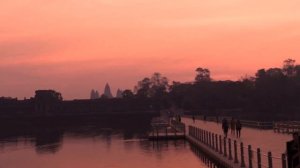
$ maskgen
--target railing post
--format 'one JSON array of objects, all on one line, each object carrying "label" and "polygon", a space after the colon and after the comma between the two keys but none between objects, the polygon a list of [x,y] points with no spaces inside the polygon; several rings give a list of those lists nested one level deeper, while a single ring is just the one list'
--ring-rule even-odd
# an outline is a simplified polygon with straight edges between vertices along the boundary
[{"label": "railing post", "polygon": [[206,141],[206,132],[207,131],[203,130],[203,142],[205,145]]},{"label": "railing post", "polygon": [[203,138],[203,143],[206,144],[206,132],[207,131],[203,130],[204,140]]},{"label": "railing post", "polygon": [[202,130],[202,143],[206,142],[205,141],[205,132],[206,131]]},{"label": "railing post", "polygon": [[211,147],[211,136],[210,138],[211,134],[210,131],[209,133],[208,131],[208,146]]},{"label": "railing post", "polygon": [[219,153],[222,154],[223,154],[222,149],[222,138],[220,134],[219,136],[219,147],[220,145],[219,149]]},{"label": "railing post", "polygon": [[211,133],[211,141],[212,139],[211,145],[211,147],[214,151],[215,149],[215,141],[214,137],[215,139],[214,133]]},{"label": "railing post", "polygon": [[175,128],[174,132],[175,138],[176,136],[176,130]]},{"label": "railing post", "polygon": [[205,131],[205,143],[207,146],[208,142],[208,133],[209,132]]},{"label": "railing post", "polygon": [[214,138],[215,137],[213,132],[211,135],[212,142],[212,146],[211,144],[212,149],[215,149],[215,145]]},{"label": "railing post", "polygon": [[268,167],[271,168],[273,167],[272,160],[272,156],[271,152],[268,152]]},{"label": "railing post", "polygon": [[206,143],[206,132],[207,131],[203,130],[203,143]]},{"label": "railing post", "polygon": [[166,132],[166,139],[168,139],[168,135],[167,126],[165,130]]},{"label": "railing post", "polygon": [[224,144],[224,156],[227,157],[227,148],[226,150],[227,146],[226,137],[224,137],[223,142],[224,140],[223,146]]},{"label": "railing post", "polygon": [[229,156],[229,160],[232,160],[232,152],[231,143],[231,139],[229,137],[228,142],[228,146]]},{"label": "railing post", "polygon": [[211,142],[211,134],[212,133],[208,132],[208,137],[209,143],[208,141],[209,147],[212,147]]},{"label": "railing post", "polygon": [[207,146],[209,146],[209,133],[210,132],[206,131],[207,140],[206,143],[207,141]]},{"label": "railing post", "polygon": [[154,133],[155,131],[153,127],[152,128],[152,135],[154,139]]},{"label": "railing post", "polygon": [[204,130],[200,129],[200,141],[203,142],[203,131]]},{"label": "railing post", "polygon": [[257,162],[258,166],[257,164],[258,168],[261,168],[261,152],[260,148],[257,148]]},{"label": "railing post", "polygon": [[209,133],[210,132],[206,131],[207,141],[207,145],[210,146],[209,143]]},{"label": "railing post", "polygon": [[237,143],[235,139],[234,141],[234,163],[238,163],[237,150]]},{"label": "railing post", "polygon": [[193,137],[196,137],[196,127],[193,127]]},{"label": "railing post", "polygon": [[205,141],[206,145],[208,145],[208,131],[205,131],[206,140]]},{"label": "railing post", "polygon": [[215,134],[215,143],[216,141],[215,148],[216,152],[218,152],[218,136],[219,135]]},{"label": "railing post", "polygon": [[282,168],[286,168],[286,155],[284,154],[283,153],[281,158],[282,160]]},{"label": "railing post", "polygon": [[195,137],[195,127],[193,127],[193,137]]},{"label": "railing post", "polygon": [[252,154],[251,145],[248,145],[248,158],[249,164],[249,168],[252,168],[253,167],[252,162]]},{"label": "railing post", "polygon": [[192,133],[192,136],[195,137],[195,127],[192,126],[192,131],[193,129]]},{"label": "railing post", "polygon": [[157,140],[159,136],[158,129],[159,128],[156,128],[157,138]]},{"label": "railing post", "polygon": [[241,167],[245,167],[244,153],[244,149],[242,141],[240,144],[241,156]]},{"label": "railing post", "polygon": [[202,135],[203,130],[201,129],[199,129],[199,141],[202,142],[203,134]]},{"label": "railing post", "polygon": [[203,129],[201,135],[202,133],[202,141],[204,144],[205,140],[205,131]]}]

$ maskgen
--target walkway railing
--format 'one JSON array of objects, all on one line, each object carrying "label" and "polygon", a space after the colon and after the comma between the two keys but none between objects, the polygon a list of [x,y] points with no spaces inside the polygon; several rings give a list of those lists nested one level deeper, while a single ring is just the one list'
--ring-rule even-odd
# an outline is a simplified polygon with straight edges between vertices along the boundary
[{"label": "walkway railing", "polygon": [[185,124],[175,120],[171,120],[171,124],[169,124],[165,122],[152,122],[152,131],[148,134],[148,138],[153,140],[166,139],[184,139],[185,137]]},{"label": "walkway railing", "polygon": [[181,122],[175,120],[171,120],[171,126],[176,130],[180,132],[184,132],[185,134],[185,124]]},{"label": "walkway railing", "polygon": [[[273,129],[273,122],[266,122],[258,121],[244,120],[240,120],[242,125],[246,127],[256,128],[261,129]],[[224,118],[228,120],[226,121],[229,121],[233,118],[229,116],[195,116],[195,119],[198,119],[206,121],[210,121],[217,122],[217,123],[222,121]],[[187,115],[184,117],[192,118],[192,116],[187,116]]]},{"label": "walkway railing", "polygon": [[283,133],[289,133],[300,132],[300,122],[298,121],[289,121],[287,122],[275,122],[274,125],[273,130],[274,128],[274,132]]},{"label": "walkway railing", "polygon": [[255,121],[245,120],[241,120],[242,125],[245,126],[254,128],[265,129],[272,129],[273,127],[273,122],[267,122]]},{"label": "walkway railing", "polygon": [[243,142],[238,142],[222,136],[193,126],[188,126],[188,135],[209,148],[210,148],[210,151],[218,154],[225,158],[232,163],[232,167],[236,167],[263,168],[263,167],[268,168],[279,167],[286,168],[287,163],[285,154],[283,154],[279,157],[272,156],[271,152],[264,153],[260,148],[252,149],[252,145],[244,146]]}]

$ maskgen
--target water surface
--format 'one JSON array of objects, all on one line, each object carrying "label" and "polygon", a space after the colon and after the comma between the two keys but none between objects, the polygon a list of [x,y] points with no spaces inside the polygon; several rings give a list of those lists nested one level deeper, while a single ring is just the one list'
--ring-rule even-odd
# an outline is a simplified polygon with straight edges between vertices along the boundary
[{"label": "water surface", "polygon": [[138,127],[129,126],[128,124],[120,124],[120,126],[115,128],[110,128],[109,124],[105,125],[96,125],[91,123],[81,126],[63,127],[59,126],[45,127],[39,128],[34,131],[25,129],[17,133],[13,134],[11,132],[2,134],[0,141],[0,168],[81,168],[85,167],[92,168],[132,168],[136,167],[151,168],[180,168],[184,167],[191,168],[195,168],[208,167],[210,163],[209,159],[204,156],[199,150],[184,140],[156,141],[149,141],[144,137],[148,129],[142,125]]}]

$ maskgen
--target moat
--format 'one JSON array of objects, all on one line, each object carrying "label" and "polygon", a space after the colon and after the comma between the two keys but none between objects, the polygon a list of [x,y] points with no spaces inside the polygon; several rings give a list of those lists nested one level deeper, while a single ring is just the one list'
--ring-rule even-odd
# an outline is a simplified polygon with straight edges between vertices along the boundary
[{"label": "moat", "polygon": [[[95,168],[131,168],[135,167],[156,168],[177,168],[186,167],[193,168],[206,167],[209,162],[197,149],[184,140],[158,141],[150,141],[145,138],[145,135],[148,130],[149,124],[149,120],[145,119],[136,124],[128,124],[137,118],[132,119],[112,119],[106,122],[86,122],[85,124],[64,126],[57,125],[47,126],[45,125],[35,129],[20,128],[18,132],[13,130],[2,135],[0,139],[0,168],[54,168],[80,168],[84,167]],[[2,131],[5,129],[2,127]]]}]

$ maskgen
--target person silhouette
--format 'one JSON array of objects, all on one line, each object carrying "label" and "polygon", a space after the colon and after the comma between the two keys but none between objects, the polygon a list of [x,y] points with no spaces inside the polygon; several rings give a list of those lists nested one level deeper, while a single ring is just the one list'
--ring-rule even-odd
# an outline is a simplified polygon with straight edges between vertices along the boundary
[{"label": "person silhouette", "polygon": [[225,117],[222,121],[222,127],[224,134],[225,137],[227,137],[228,129],[229,128],[227,119]]},{"label": "person silhouette", "polygon": [[236,129],[236,133],[238,138],[242,135],[241,134],[242,125],[239,119],[238,121],[237,119],[236,123],[236,127],[235,125]]}]

